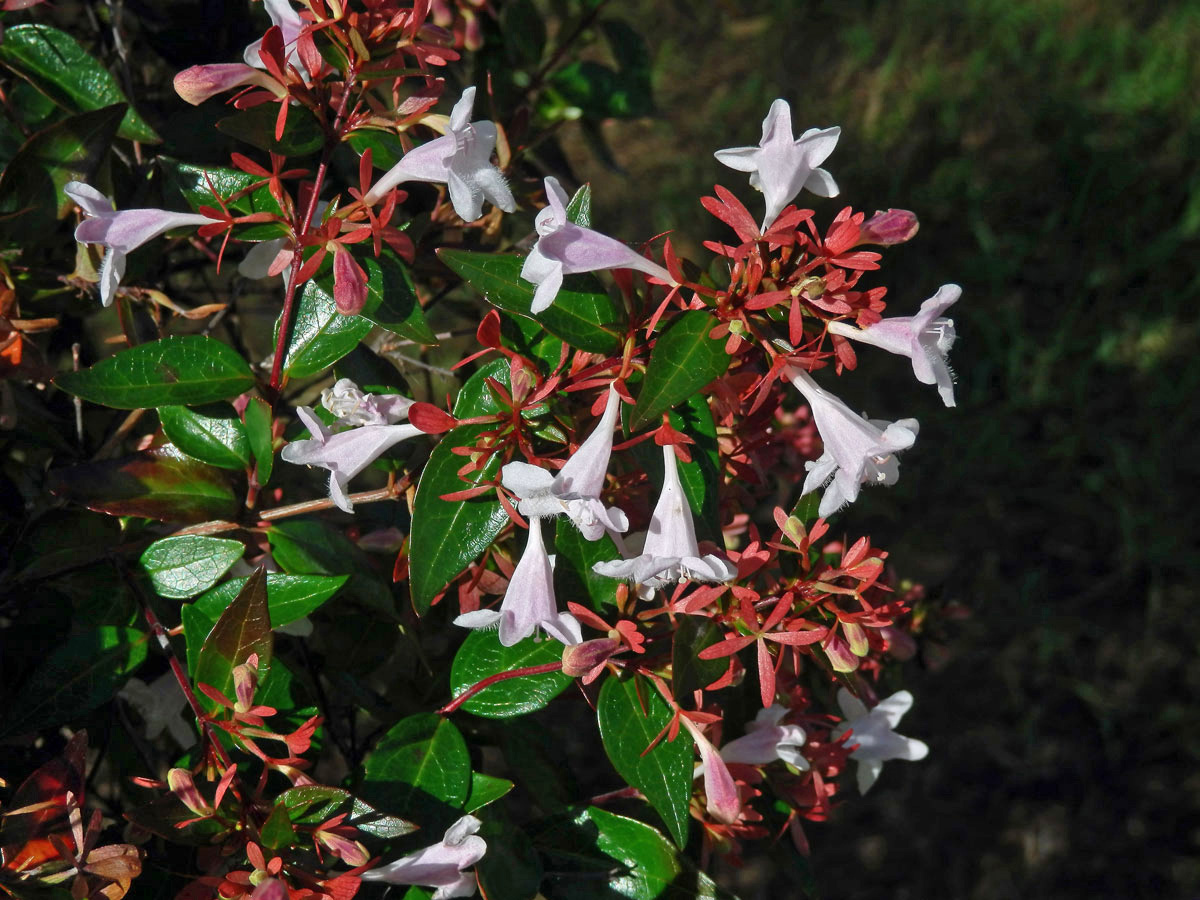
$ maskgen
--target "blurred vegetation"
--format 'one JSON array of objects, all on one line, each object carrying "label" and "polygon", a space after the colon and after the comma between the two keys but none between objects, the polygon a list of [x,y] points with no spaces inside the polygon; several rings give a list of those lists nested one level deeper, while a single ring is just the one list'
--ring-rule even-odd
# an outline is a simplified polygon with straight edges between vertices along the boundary
[{"label": "blurred vegetation", "polygon": [[[750,200],[744,177],[715,163],[713,149],[754,143],[771,99],[789,99],[798,128],[841,124],[844,136],[828,165],[843,190],[835,201],[811,200],[827,222],[844,203],[859,209],[902,207],[917,211],[923,226],[913,243],[888,252],[881,275],[894,313],[908,314],[943,282],[959,281],[958,410],[941,410],[934,392],[915,385],[905,360],[864,352],[845,397],[876,416],[918,416],[923,428],[895,489],[867,493],[842,520],[849,532],[867,531],[939,601],[961,601],[972,615],[948,635],[950,656],[931,646],[906,677],[918,700],[905,731],[929,740],[934,751],[924,764],[889,766],[867,803],[849,803],[830,825],[808,827],[819,894],[825,897],[1183,897],[1200,892],[1200,627],[1195,616],[1197,561],[1197,348],[1200,289],[1200,3],[1121,3],[1114,0],[922,0],[695,4],[623,0],[613,7],[640,22],[655,54],[656,119],[609,123],[603,132],[622,171],[604,171],[582,141],[570,150],[578,176],[594,183],[597,226],[632,239],[675,227],[694,240],[724,236],[696,201],[718,181]],[[796,896],[794,877],[755,866],[729,874],[746,898]]]}]

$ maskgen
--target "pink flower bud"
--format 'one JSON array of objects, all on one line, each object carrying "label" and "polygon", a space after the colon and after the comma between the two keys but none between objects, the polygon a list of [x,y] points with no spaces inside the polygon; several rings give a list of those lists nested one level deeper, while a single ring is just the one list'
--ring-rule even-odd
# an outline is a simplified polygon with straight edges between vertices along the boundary
[{"label": "pink flower bud", "polygon": [[338,247],[334,255],[334,296],[337,309],[343,315],[356,315],[362,310],[366,302],[368,294],[367,276],[348,251]]},{"label": "pink flower bud", "polygon": [[887,246],[903,243],[914,237],[920,227],[916,214],[908,210],[890,209],[885,212],[879,211],[862,225],[857,245],[865,245],[869,244]]},{"label": "pink flower bud", "polygon": [[362,843],[331,831],[317,831],[316,836],[317,840],[348,865],[354,867],[365,865],[370,860],[370,854]]},{"label": "pink flower bud", "polygon": [[598,666],[602,665],[621,648],[621,640],[610,638],[601,638],[587,641],[576,645],[563,647],[563,673],[571,677],[585,676]]},{"label": "pink flower bud", "polygon": [[205,800],[196,787],[191,773],[185,769],[179,768],[173,768],[168,771],[167,781],[169,788],[188,809],[199,816],[208,816],[213,813],[213,809]]}]

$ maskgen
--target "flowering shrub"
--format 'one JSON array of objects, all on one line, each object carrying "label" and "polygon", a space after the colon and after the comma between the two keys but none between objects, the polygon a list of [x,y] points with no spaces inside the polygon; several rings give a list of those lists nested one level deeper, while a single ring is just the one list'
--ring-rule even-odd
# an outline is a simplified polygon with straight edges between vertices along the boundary
[{"label": "flowering shrub", "polygon": [[[912,694],[880,690],[888,659],[911,654],[915,589],[897,580],[870,539],[835,532],[831,519],[868,485],[892,485],[919,432],[915,419],[869,420],[843,403],[832,386],[858,365],[856,342],[911,357],[915,377],[954,405],[948,310],[961,291],[945,284],[911,316],[885,316],[887,288],[860,284],[888,247],[917,233],[913,213],[806,209],[807,197],[835,198],[837,127],[795,133],[786,101],[770,106],[758,146],[712,150],[763,195],[765,210],[722,185],[701,200],[709,259],[686,260],[666,234],[633,246],[603,232],[603,200],[545,173],[535,149],[563,118],[612,115],[603,91],[646,90],[627,51],[618,70],[567,55],[599,13],[583,2],[553,47],[530,3],[266,0],[271,25],[239,61],[217,60],[178,72],[173,88],[188,104],[228,105],[217,127],[238,143],[224,166],[152,154],[157,137],[104,69],[63,31],[28,23],[6,31],[2,60],[72,112],[23,143],[0,185],[8,237],[63,240],[57,220],[76,216],[76,271],[61,282],[85,301],[70,308],[121,347],[83,350],[71,370],[48,371],[28,324],[16,302],[39,306],[34,259],[5,258],[5,399],[17,428],[34,417],[29,400],[74,397],[79,433],[41,442],[53,501],[27,489],[34,511],[9,560],[18,626],[45,627],[26,600],[48,590],[65,626],[48,655],[17,654],[3,732],[9,739],[81,723],[112,700],[145,758],[118,770],[128,843],[98,846],[102,817],[84,815],[85,733],[28,778],[4,806],[0,887],[20,898],[69,881],[72,896],[122,897],[154,868],[154,890],[186,898],[349,898],[385,883],[414,886],[406,897],[536,897],[724,895],[704,871],[714,853],[738,857],[784,832],[806,853],[805,822],[825,819],[852,779],[865,794],[887,760],[924,758],[926,744],[895,732]],[[235,300],[188,307],[182,266],[161,283],[141,263],[150,247],[228,275],[233,256],[242,280],[264,279],[279,316],[265,337]],[[610,766],[596,795],[572,789],[572,763],[536,738],[553,720],[584,732],[593,712]],[[490,39],[513,51],[514,70],[452,89]],[[56,194],[33,197],[20,173],[46,166]],[[603,22],[613,51],[635,47],[624,23]],[[83,61],[71,69],[49,66],[46,44]],[[85,94],[83,72],[107,90]]]}]

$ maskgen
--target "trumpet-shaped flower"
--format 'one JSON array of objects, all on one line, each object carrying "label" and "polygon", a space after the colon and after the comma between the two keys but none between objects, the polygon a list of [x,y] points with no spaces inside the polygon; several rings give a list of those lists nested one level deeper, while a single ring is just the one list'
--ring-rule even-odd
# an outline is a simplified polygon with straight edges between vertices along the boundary
[{"label": "trumpet-shaped flower", "polygon": [[837,701],[846,719],[844,725],[834,732],[834,740],[851,731],[847,746],[858,745],[848,756],[857,762],[857,782],[860,792],[865,794],[878,777],[885,761],[896,759],[915,761],[925,758],[930,750],[924,742],[899,735],[894,731],[902,717],[913,705],[913,695],[907,691],[900,691],[883,700],[870,710],[847,690],[843,688],[838,691]]},{"label": "trumpet-shaped flower", "polygon": [[474,86],[466,88],[450,114],[447,133],[411,150],[373,185],[364,196],[364,202],[371,204],[379,201],[387,192],[400,183],[414,181],[446,184],[455,212],[465,221],[471,222],[481,218],[484,198],[507,213],[516,209],[515,201],[502,173],[490,161],[497,139],[497,128],[491,121],[470,122],[476,90]]},{"label": "trumpet-shaped flower", "polygon": [[[299,14],[290,5],[287,0],[264,0],[264,4],[273,25],[280,28],[283,44],[288,53],[288,63],[302,73],[307,71],[299,55],[297,41],[303,28],[303,22]],[[257,68],[265,68],[260,56],[262,38],[246,46],[243,59],[247,65]]]},{"label": "trumpet-shaped flower", "polygon": [[861,330],[842,322],[833,322],[828,326],[831,333],[876,346],[894,354],[908,356],[911,360],[915,376],[921,383],[937,385],[940,396],[947,407],[955,406],[953,374],[946,361],[946,356],[956,339],[953,320],[942,316],[943,312],[961,297],[961,286],[954,284],[942,285],[935,295],[924,302],[917,315],[909,317],[889,317]]},{"label": "trumpet-shaped flower", "polygon": [[537,215],[535,225],[539,238],[522,265],[521,278],[536,285],[530,312],[540,313],[552,304],[560,289],[565,275],[617,268],[634,269],[673,285],[677,283],[667,270],[647,259],[619,241],[593,230],[569,222],[566,211],[568,196],[555,177],[547,176],[544,182],[549,205]]},{"label": "trumpet-shaped flower", "polygon": [[553,584],[553,568],[542,538],[542,519],[536,516],[529,521],[529,536],[524,553],[513,572],[508,588],[499,610],[478,610],[459,615],[454,621],[458,625],[470,628],[481,628],[499,624],[499,641],[505,646],[511,646],[534,634],[539,627],[568,647],[582,642],[581,626],[572,614],[558,612]]},{"label": "trumpet-shaped flower", "polygon": [[477,890],[477,880],[474,873],[462,871],[474,865],[486,854],[487,844],[477,833],[482,824],[478,818],[468,815],[460,818],[446,831],[442,841],[383,866],[361,873],[361,879],[369,881],[382,881],[394,884],[417,885],[436,888],[432,900],[472,896]]},{"label": "trumpet-shaped flower", "polygon": [[776,99],[763,122],[762,137],[758,146],[733,148],[716,151],[715,156],[723,164],[738,171],[751,173],[750,185],[763,192],[766,200],[766,211],[762,227],[764,231],[803,188],[823,197],[834,197],[840,191],[832,176],[819,166],[834,150],[840,135],[840,127],[807,130],[797,139],[793,138],[790,106],[782,99]]},{"label": "trumpet-shaped flower", "polygon": [[863,483],[891,485],[898,480],[899,464],[895,454],[912,446],[918,433],[918,421],[909,418],[890,423],[883,421],[869,421],[855,413],[834,395],[824,390],[803,370],[792,368],[788,372],[791,381],[807,400],[824,446],[824,453],[818,460],[805,463],[808,474],[801,494],[806,494],[828,483],[819,507],[819,516],[826,517],[856,499]]},{"label": "trumpet-shaped flower", "polygon": [[566,514],[579,529],[588,541],[598,540],[606,532],[622,533],[628,529],[628,521],[621,509],[605,507],[599,498],[604,482],[611,454],[614,434],[620,407],[620,397],[615,388],[610,386],[604,412],[596,428],[555,475],[542,468],[521,462],[508,463],[502,471],[502,483],[520,499],[518,509],[524,515],[533,517]]},{"label": "trumpet-shaped flower", "polygon": [[687,579],[716,582],[728,581],[736,576],[736,568],[724,557],[714,554],[700,555],[690,507],[680,482],[674,448],[668,444],[663,447],[664,467],[664,483],[653,513],[642,554],[635,558],[595,563],[593,570],[604,576],[633,580],[647,594],[666,584]]},{"label": "trumpet-shaped flower", "polygon": [[64,193],[82,208],[87,217],[76,229],[75,237],[80,243],[101,244],[107,248],[99,275],[101,300],[104,306],[111,305],[125,270],[127,254],[143,244],[176,227],[220,224],[221,220],[197,214],[179,213],[156,209],[133,209],[116,211],[111,199],[85,183],[73,181],[64,185]]},{"label": "trumpet-shaped flower", "polygon": [[722,755],[691,720],[684,716],[680,721],[693,737],[701,758],[700,764],[694,768],[693,778],[703,776],[706,799],[706,810],[715,820],[727,824],[735,823],[741,815],[741,805],[738,789]]},{"label": "trumpet-shaped flower", "polygon": [[173,672],[169,671],[149,684],[135,677],[128,680],[117,694],[133,707],[143,720],[146,739],[153,740],[166,731],[181,748],[191,747],[196,741],[196,734],[181,715],[186,703],[186,698]]},{"label": "trumpet-shaped flower", "polygon": [[330,470],[329,492],[334,504],[343,511],[352,512],[353,507],[346,490],[349,481],[395,444],[422,433],[415,425],[395,423],[405,418],[412,401],[398,395],[379,396],[362,393],[352,381],[343,378],[323,393],[322,400],[324,406],[339,417],[332,428],[325,426],[308,407],[297,408],[297,414],[313,436],[309,439],[294,441],[283,448],[280,455],[285,461],[297,464],[321,466]]},{"label": "trumpet-shaped flower", "polygon": [[780,725],[781,720],[789,713],[789,708],[776,704],[759,711],[753,722],[747,724],[747,734],[724,745],[719,752],[726,763],[738,763],[750,765],[764,765],[778,758],[803,771],[807,771],[811,765],[801,751],[807,739],[803,729],[796,725]]}]

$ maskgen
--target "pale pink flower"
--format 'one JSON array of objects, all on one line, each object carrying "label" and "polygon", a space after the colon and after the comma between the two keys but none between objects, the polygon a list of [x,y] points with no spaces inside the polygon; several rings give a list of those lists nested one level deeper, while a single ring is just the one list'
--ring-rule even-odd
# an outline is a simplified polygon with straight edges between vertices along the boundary
[{"label": "pale pink flower", "polygon": [[611,454],[614,434],[620,410],[620,397],[615,388],[610,386],[604,412],[597,426],[555,476],[543,468],[520,462],[509,463],[502,469],[502,484],[519,498],[518,509],[523,515],[533,517],[566,514],[579,529],[588,541],[598,540],[605,532],[622,533],[628,529],[628,521],[621,509],[605,507],[599,498],[604,483]]},{"label": "pale pink flower", "polygon": [[766,212],[761,228],[766,229],[803,188],[823,197],[834,197],[840,191],[832,176],[819,166],[834,150],[840,135],[840,128],[808,129],[797,139],[793,138],[790,108],[786,100],[776,99],[763,122],[762,137],[758,146],[733,148],[716,151],[715,156],[723,164],[738,171],[751,173],[750,185],[763,192],[766,200]]},{"label": "pale pink flower", "polygon": [[553,583],[553,568],[542,538],[542,518],[530,518],[528,542],[521,558],[513,572],[504,598],[498,610],[478,610],[460,615],[454,620],[455,624],[469,628],[485,628],[499,623],[499,640],[502,645],[511,646],[532,635],[540,628],[556,640],[568,646],[582,643],[581,626],[572,614],[558,612]]},{"label": "pale pink flower", "polygon": [[736,576],[736,567],[723,557],[716,554],[701,555],[695,534],[692,512],[679,478],[674,448],[669,445],[663,447],[664,471],[663,486],[654,510],[642,554],[634,558],[594,563],[593,570],[604,576],[631,580],[639,586],[644,597],[663,585],[688,579],[715,582],[729,581]]},{"label": "pale pink flower", "polygon": [[549,175],[544,182],[548,205],[536,216],[535,225],[539,238],[523,263],[521,278],[537,286],[531,305],[531,313],[540,313],[552,304],[560,289],[565,275],[619,268],[634,269],[672,285],[676,283],[668,271],[617,240],[569,221],[566,211],[568,197],[556,179]]},{"label": "pale pink flower", "polygon": [[861,793],[865,794],[878,777],[885,761],[896,759],[915,761],[925,758],[930,748],[922,741],[898,735],[894,730],[902,717],[913,705],[913,695],[907,691],[900,691],[883,700],[870,710],[845,688],[841,688],[836,696],[846,722],[833,733],[835,741],[849,730],[850,734],[845,746],[857,746],[848,756],[857,762],[857,784]]},{"label": "pale pink flower", "polygon": [[391,425],[405,420],[414,401],[400,394],[375,394],[365,393],[349,378],[338,379],[331,388],[325,388],[321,395],[321,405],[337,418],[337,424],[344,427],[370,425]]},{"label": "pale pink flower", "polygon": [[915,375],[920,383],[937,385],[940,396],[947,407],[955,406],[953,374],[945,358],[954,343],[956,336],[953,320],[942,316],[943,312],[961,297],[961,287],[955,283],[941,286],[935,295],[924,302],[917,315],[909,317],[888,317],[862,330],[840,321],[830,323],[829,331],[834,334],[876,346],[889,352],[910,357]]},{"label": "pale pink flower", "polygon": [[685,716],[680,719],[694,739],[701,758],[701,763],[695,768],[693,777],[703,776],[706,798],[706,810],[715,820],[727,824],[735,823],[741,815],[741,805],[737,786],[722,756],[696,725]]},{"label": "pale pink flower", "polygon": [[363,872],[360,877],[367,881],[382,881],[394,884],[434,887],[433,900],[445,900],[475,895],[478,882],[474,873],[462,871],[474,865],[487,853],[486,841],[476,835],[482,824],[477,817],[466,815],[457,820],[446,832],[442,841],[383,866]]},{"label": "pale pink flower", "polygon": [[178,73],[173,82],[176,92],[184,101],[196,106],[218,94],[234,88],[253,84],[266,89],[278,96],[284,96],[286,91],[275,79],[257,67],[246,65],[242,63],[218,63],[192,66]]},{"label": "pale pink flower", "polygon": [[808,474],[801,494],[806,494],[828,483],[819,507],[819,515],[825,518],[856,499],[863,483],[891,485],[898,480],[899,464],[895,454],[912,446],[918,433],[918,421],[910,418],[891,423],[884,421],[869,421],[855,413],[834,395],[820,388],[807,372],[797,368],[789,368],[788,377],[808,402],[824,446],[824,453],[819,459],[806,463]]},{"label": "pale pink flower", "polygon": [[507,213],[516,209],[515,201],[502,173],[490,161],[497,139],[497,129],[492,121],[470,122],[477,88],[472,86],[465,89],[450,115],[447,133],[411,150],[373,185],[363,198],[369,205],[379,201],[387,192],[400,183],[414,181],[446,184],[455,211],[464,221],[471,222],[481,218],[484,198]]},{"label": "pale pink flower", "polygon": [[780,725],[781,720],[789,713],[789,708],[776,704],[759,711],[754,720],[746,726],[747,734],[724,745],[719,752],[726,763],[738,763],[750,765],[764,765],[779,758],[802,771],[808,771],[810,764],[801,751],[807,739],[803,729],[796,725]]},{"label": "pale pink flower", "polygon": [[169,671],[149,684],[136,677],[130,678],[117,694],[142,717],[146,739],[154,740],[165,731],[181,748],[187,749],[196,743],[196,733],[181,714],[188,702],[173,672]]},{"label": "pale pink flower", "polygon": [[104,306],[111,306],[126,266],[126,255],[138,247],[174,228],[220,223],[220,220],[197,214],[172,212],[159,209],[132,209],[116,211],[111,199],[85,183],[71,180],[64,187],[64,193],[82,208],[87,218],[76,227],[75,237],[78,242],[101,244],[107,248],[99,275],[101,300]]},{"label": "pale pink flower", "polygon": [[[307,73],[297,49],[297,41],[303,27],[303,21],[297,11],[293,9],[286,0],[264,0],[264,4],[273,25],[280,28],[283,44],[288,54],[288,63],[301,73]],[[258,68],[265,68],[261,60],[260,52],[262,43],[262,38],[246,46],[243,57],[247,65]]]}]

